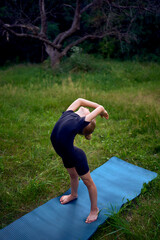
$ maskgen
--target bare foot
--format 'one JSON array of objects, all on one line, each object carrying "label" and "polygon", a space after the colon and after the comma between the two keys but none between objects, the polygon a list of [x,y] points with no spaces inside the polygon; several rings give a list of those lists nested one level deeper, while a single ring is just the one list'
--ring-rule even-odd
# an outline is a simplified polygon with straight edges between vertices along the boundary
[{"label": "bare foot", "polygon": [[97,220],[99,211],[98,207],[95,211],[91,211],[85,222],[87,223],[91,223]]},{"label": "bare foot", "polygon": [[78,196],[72,196],[71,194],[69,195],[65,195],[60,198],[60,200],[61,204],[65,204],[76,199],[77,199]]}]

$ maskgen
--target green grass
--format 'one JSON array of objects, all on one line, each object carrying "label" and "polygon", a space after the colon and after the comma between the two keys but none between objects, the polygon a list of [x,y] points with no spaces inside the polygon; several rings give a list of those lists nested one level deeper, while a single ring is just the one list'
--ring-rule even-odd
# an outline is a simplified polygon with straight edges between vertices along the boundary
[{"label": "green grass", "polygon": [[[52,198],[62,194],[69,188],[69,178],[60,158],[53,150],[50,141],[50,134],[55,123],[61,114],[73,100],[79,97],[90,99],[104,105],[110,115],[110,119],[107,121],[98,117],[96,130],[90,142],[81,136],[76,137],[75,144],[84,149],[87,155],[91,171],[101,165],[114,155],[141,167],[160,173],[160,66],[155,63],[150,63],[107,61],[92,58],[89,67],[71,67],[70,63],[63,63],[60,69],[60,73],[57,71],[53,74],[51,69],[46,65],[21,65],[0,69],[0,107],[1,111],[0,128],[0,139],[1,143],[0,154],[1,187],[0,191],[1,219],[1,228],[7,225]],[[160,193],[159,174],[156,179],[144,187],[141,195],[133,201],[125,205],[119,213],[115,215],[103,224],[92,237],[91,240],[108,239],[158,239],[160,224]]]}]

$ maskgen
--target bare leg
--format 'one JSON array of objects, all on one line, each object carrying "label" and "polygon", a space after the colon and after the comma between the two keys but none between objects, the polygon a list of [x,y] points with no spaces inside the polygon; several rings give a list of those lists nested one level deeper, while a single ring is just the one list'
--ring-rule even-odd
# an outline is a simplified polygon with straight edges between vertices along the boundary
[{"label": "bare leg", "polygon": [[73,200],[77,199],[78,195],[77,190],[78,192],[79,178],[75,168],[67,168],[68,173],[69,172],[71,184],[71,194],[62,196],[60,200],[61,204],[65,204]]},{"label": "bare leg", "polygon": [[88,173],[82,176],[81,177],[81,178],[86,186],[87,186],[89,193],[91,204],[91,208],[90,213],[86,220],[86,223],[90,223],[96,221],[98,217],[99,210],[97,206],[97,189],[91,177],[90,172],[88,172]]}]

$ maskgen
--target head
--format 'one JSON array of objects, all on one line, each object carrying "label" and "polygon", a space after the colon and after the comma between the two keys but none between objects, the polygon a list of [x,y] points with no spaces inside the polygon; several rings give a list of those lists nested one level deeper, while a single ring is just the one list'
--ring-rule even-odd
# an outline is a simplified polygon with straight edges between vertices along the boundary
[{"label": "head", "polygon": [[93,119],[83,130],[82,134],[84,135],[87,140],[90,140],[92,136],[92,134],[96,126],[96,119]]},{"label": "head", "polygon": [[[83,135],[84,135],[87,140],[90,140],[92,135],[93,130],[94,131],[96,124],[96,119],[94,119],[83,129],[82,134]],[[79,113],[83,116],[85,116],[89,114],[90,112],[88,108],[81,106],[78,111],[79,111]]]}]

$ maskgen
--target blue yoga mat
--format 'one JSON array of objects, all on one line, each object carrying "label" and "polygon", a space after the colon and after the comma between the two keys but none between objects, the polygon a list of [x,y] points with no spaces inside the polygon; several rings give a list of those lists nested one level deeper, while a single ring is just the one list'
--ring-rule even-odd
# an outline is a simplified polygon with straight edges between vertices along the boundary
[{"label": "blue yoga mat", "polygon": [[[90,224],[86,224],[85,221],[90,211],[90,202],[88,192],[86,186],[80,181],[78,193],[79,197],[78,199],[62,206],[59,201],[61,196],[53,199],[12,223],[0,231],[0,239],[3,240],[72,240],[84,240],[89,239],[96,230],[113,212],[117,213],[123,204],[139,195],[144,183],[148,183],[158,175],[154,172],[152,172],[134,165],[128,163],[116,157],[112,157],[111,159],[101,166],[93,171],[91,175],[97,187],[98,195],[98,206],[100,210],[98,220]],[[65,194],[70,193],[69,189]]]}]

